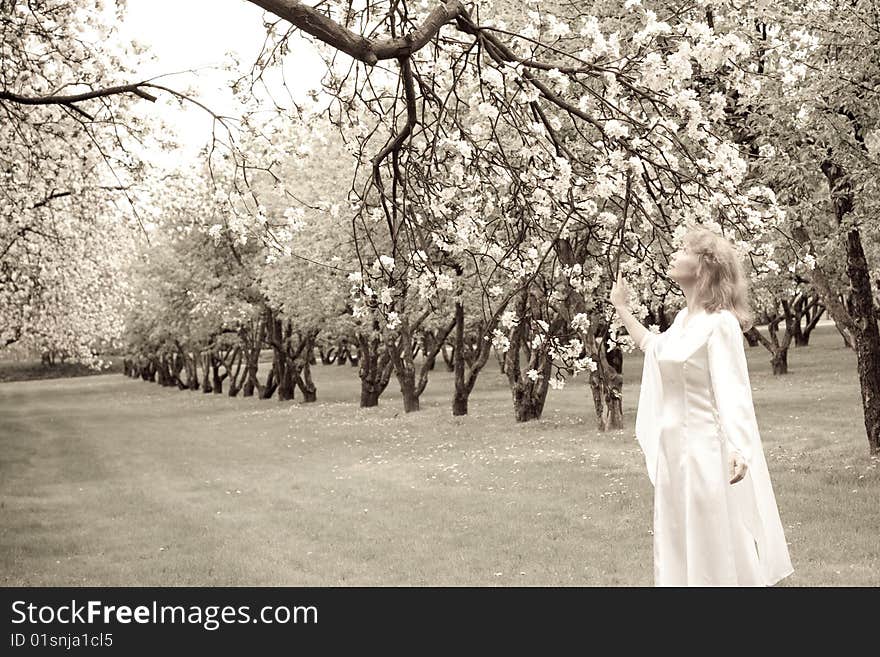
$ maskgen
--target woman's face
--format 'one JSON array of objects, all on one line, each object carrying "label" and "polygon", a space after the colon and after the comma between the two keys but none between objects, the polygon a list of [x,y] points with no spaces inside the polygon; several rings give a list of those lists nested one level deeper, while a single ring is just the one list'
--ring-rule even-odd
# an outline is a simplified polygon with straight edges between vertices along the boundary
[{"label": "woman's face", "polygon": [[699,259],[697,255],[690,252],[684,245],[674,252],[671,257],[669,263],[668,274],[670,278],[680,284],[692,282],[696,277],[696,272]]}]

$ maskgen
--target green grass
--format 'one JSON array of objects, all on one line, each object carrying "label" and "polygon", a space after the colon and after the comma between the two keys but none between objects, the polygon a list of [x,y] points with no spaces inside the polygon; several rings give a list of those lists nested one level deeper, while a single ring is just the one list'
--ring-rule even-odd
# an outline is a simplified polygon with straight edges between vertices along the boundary
[{"label": "green grass", "polygon": [[[376,409],[359,410],[356,369],[333,366],[314,368],[320,402],[307,405],[181,392],[116,375],[0,384],[0,563],[6,585],[652,585],[651,487],[632,431],[642,360],[636,354],[626,359],[625,430],[598,434],[583,380],[550,396],[543,420],[525,425],[514,423],[507,384],[494,367],[480,378],[468,418],[452,418],[449,409],[451,376],[437,369],[423,398],[423,411],[405,416],[394,381]],[[760,347],[747,350],[759,423],[795,570],[787,585],[879,585],[880,472],[867,452],[854,357],[831,326],[819,328],[810,347],[791,351],[789,376],[771,377],[768,356]]]}]

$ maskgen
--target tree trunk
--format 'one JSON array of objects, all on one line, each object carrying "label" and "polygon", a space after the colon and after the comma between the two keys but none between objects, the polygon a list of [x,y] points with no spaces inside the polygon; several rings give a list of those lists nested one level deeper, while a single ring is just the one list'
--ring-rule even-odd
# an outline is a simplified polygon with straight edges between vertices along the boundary
[{"label": "tree trunk", "polygon": [[314,348],[315,334],[311,333],[306,336],[306,344],[303,348],[303,364],[300,370],[295,377],[295,383],[302,393],[304,403],[311,403],[316,401],[316,387],[311,376],[311,365],[314,359]]},{"label": "tree trunk", "polygon": [[758,338],[757,329],[756,328],[754,332],[751,330],[744,334],[749,347],[755,347],[759,345],[760,341]]},{"label": "tree trunk", "polygon": [[[607,323],[602,314],[590,308],[595,304],[588,304],[582,291],[566,280],[564,287],[565,299],[558,312],[562,323],[560,329],[568,329],[576,315],[587,315],[591,321],[577,332],[584,346],[584,356],[588,355],[596,364],[596,369],[590,372],[588,378],[598,430],[603,431],[623,428],[623,412],[622,408],[623,380],[622,376],[623,354],[618,348],[609,348]],[[580,266],[589,256],[587,251],[588,241],[573,243],[569,238],[558,238],[553,245],[560,262],[568,267]],[[649,323],[657,323],[663,332],[670,326],[665,305],[661,303],[655,308],[649,308]]]},{"label": "tree trunk", "polygon": [[469,406],[469,397],[461,395],[457,390],[453,398],[452,411],[453,416],[463,416],[468,414]]},{"label": "tree trunk", "polygon": [[223,378],[220,374],[219,369],[221,364],[219,359],[211,351],[210,357],[212,380],[212,392],[215,394],[222,394]]},{"label": "tree trunk", "polygon": [[825,308],[821,303],[819,295],[814,293],[809,294],[801,293],[797,295],[792,307],[795,317],[795,321],[793,326],[794,332],[795,347],[808,346],[811,333],[824,313]]},{"label": "tree trunk", "polygon": [[501,374],[506,374],[506,363],[507,365],[506,353],[502,353],[497,350],[494,350],[499,366],[499,370]]},{"label": "tree trunk", "polygon": [[[589,382],[597,423],[597,428],[601,431],[623,429],[623,417],[622,400],[623,378],[621,373],[622,365],[622,353],[616,348],[609,353],[605,346],[606,342],[601,341],[593,355],[597,365],[596,369],[589,374]],[[601,332],[606,329],[602,327],[596,332]]]},{"label": "tree trunk", "polygon": [[606,351],[604,355],[605,369],[604,368],[605,400],[608,421],[607,425],[610,430],[623,429],[622,388],[623,390],[622,363],[622,352],[615,348],[610,353]]},{"label": "tree trunk", "polygon": [[858,329],[855,335],[855,343],[866,430],[871,454],[880,454],[880,339],[870,285],[869,270],[863,251],[859,231],[855,227],[847,233],[847,270],[850,280],[853,281],[854,315]]},{"label": "tree trunk", "polygon": [[165,359],[164,355],[157,358],[156,377],[156,381],[158,385],[163,387],[167,385],[167,381]]},{"label": "tree trunk", "polygon": [[[444,362],[446,366],[447,371],[451,372],[455,372],[455,351],[454,353],[455,347],[454,346],[450,347],[449,346],[444,344],[440,352]],[[449,351],[446,349],[449,347]]]},{"label": "tree trunk", "polygon": [[330,346],[325,352],[324,347],[318,347],[318,351],[319,355],[322,365],[330,365],[335,362],[337,353],[335,347]]},{"label": "tree trunk", "polygon": [[277,388],[277,380],[275,374],[274,363],[268,374],[266,384],[260,391],[259,395],[260,399],[270,399],[274,394]]},{"label": "tree trunk", "polygon": [[[464,338],[464,308],[460,301],[455,302],[455,334],[452,358],[452,367],[454,374],[454,392],[452,410],[453,416],[462,416],[468,413],[469,392],[466,388],[465,377]],[[444,360],[449,364],[446,355],[445,346],[442,350]]]},{"label": "tree trunk", "polygon": [[415,343],[414,334],[428,315],[424,314],[411,325],[407,317],[401,319],[396,342],[388,344],[387,350],[400,385],[405,412],[408,413],[420,410],[420,398],[427,386],[429,375],[435,364],[437,355],[455,325],[455,320],[437,330],[436,335],[432,332],[428,332],[424,341],[424,356],[417,372],[415,360],[418,350]]},{"label": "tree trunk", "polygon": [[[283,344],[273,345],[274,362],[273,367],[277,384],[277,393],[279,401],[289,401],[294,399],[295,387],[292,368]],[[280,321],[276,320],[280,325]]]},{"label": "tree trunk", "polygon": [[172,359],[173,367],[172,367],[175,383],[180,391],[188,389],[188,383],[181,378],[181,373],[184,369],[187,363],[185,355],[181,350],[172,355]]},{"label": "tree trunk", "polygon": [[[273,314],[270,314],[267,320],[267,342],[271,345],[273,352],[272,376],[274,385],[271,390],[277,391],[279,401],[289,401],[293,399],[295,391],[294,372],[288,355],[290,330],[286,331],[285,322]],[[267,388],[271,387],[267,381]]]},{"label": "tree trunk", "polygon": [[420,410],[419,399],[419,393],[417,389],[414,359],[414,347],[408,319],[402,318],[398,333],[399,337],[395,343],[388,343],[387,348],[393,367],[394,372],[398,380],[404,407],[406,413],[414,412]]},{"label": "tree trunk", "polygon": [[604,400],[603,387],[601,377],[595,370],[589,373],[589,386],[594,408],[594,412],[596,416],[598,425],[600,431],[605,431],[607,428],[607,422],[605,418],[604,405]]},{"label": "tree trunk", "polygon": [[835,321],[835,326],[841,336],[845,347],[854,351],[856,350],[855,339],[855,333],[846,326],[840,324]]},{"label": "tree trunk", "polygon": [[517,422],[525,422],[540,419],[543,408],[543,400],[539,400],[530,396],[520,390],[514,392],[514,398],[515,418]]},{"label": "tree trunk", "polygon": [[147,359],[147,363],[144,369],[142,377],[145,381],[156,382],[157,370],[156,361],[155,357],[152,356]]},{"label": "tree trunk", "polygon": [[181,350],[182,355],[186,372],[186,381],[185,385],[186,389],[193,391],[199,389],[199,383],[197,369],[197,355],[194,354],[185,350]]},{"label": "tree trunk", "polygon": [[227,376],[229,381],[228,396],[232,397],[236,397],[242,388],[245,378],[244,374],[242,370],[245,359],[245,350],[249,342],[249,337],[246,330],[240,331],[241,345],[228,349],[222,358],[222,362],[226,371],[225,376]]},{"label": "tree trunk", "polygon": [[[279,401],[289,401],[294,399],[295,395],[295,385],[293,368],[286,363],[276,371],[280,372],[277,374],[278,382],[277,392]],[[286,361],[286,355],[281,357]]]},{"label": "tree trunk", "polygon": [[454,389],[452,409],[454,417],[468,414],[469,398],[479,375],[487,362],[493,350],[492,341],[488,339],[498,322],[494,317],[487,322],[480,322],[475,337],[470,344],[465,339],[465,316],[463,304],[456,302],[454,347],[452,353],[454,378]]},{"label": "tree trunk", "polygon": [[210,380],[211,357],[209,350],[202,353],[202,367],[203,369],[201,389],[203,393],[211,393],[212,391]]},{"label": "tree trunk", "polygon": [[[536,382],[522,382],[514,387],[512,391],[515,416],[516,422],[527,422],[533,420],[541,419],[549,384],[540,380]],[[546,373],[549,375],[549,366]],[[548,377],[545,375],[544,380]]]},{"label": "tree trunk", "polygon": [[[788,373],[787,355],[796,331],[795,326],[798,321],[789,301],[783,298],[776,301],[782,308],[781,315],[774,310],[769,315],[769,320],[767,327],[770,339],[763,336],[756,326],[752,326],[745,334],[747,342],[751,345],[761,344],[768,350],[771,356],[771,367],[774,375],[783,375]],[[780,337],[779,326],[784,323],[785,329],[784,334]]]},{"label": "tree trunk", "polygon": [[336,364],[340,366],[344,365],[349,361],[351,353],[347,340],[343,339],[338,346],[336,350]]},{"label": "tree trunk", "polygon": [[[871,454],[880,454],[880,335],[878,331],[877,314],[873,299],[869,268],[862,245],[860,233],[857,225],[853,224],[847,231],[845,236],[846,256],[846,270],[851,286],[851,307],[850,312],[855,328],[855,344],[866,431]],[[828,180],[838,225],[842,227],[844,217],[852,211],[854,193],[843,169],[831,160],[825,160],[822,164],[822,170]]]},{"label": "tree trunk", "polygon": [[392,366],[388,351],[381,343],[381,337],[378,330],[378,323],[374,321],[373,332],[369,335],[359,332],[357,336],[359,346],[357,358],[361,383],[361,396],[360,407],[365,408],[377,406],[379,398],[390,380]]},{"label": "tree trunk", "polygon": [[[529,307],[530,293],[527,288],[520,293],[516,309],[517,322],[510,332],[509,337],[510,345],[505,358],[505,369],[511,390],[516,421],[524,422],[541,418],[547,395],[552,364],[547,352],[547,342],[532,349],[528,356],[528,361],[525,367],[521,367],[521,351],[526,350],[530,340],[530,325],[532,319],[540,319],[539,311],[535,308],[531,317],[526,313]],[[531,379],[527,373],[533,370],[537,373],[537,378]]]},{"label": "tree trunk", "polygon": [[420,410],[419,396],[416,391],[415,376],[414,368],[408,368],[398,375],[405,413],[408,413]]},{"label": "tree trunk", "polygon": [[376,407],[378,404],[379,397],[381,393],[377,390],[375,388],[362,385],[360,403],[360,407],[365,408]]},{"label": "tree trunk", "polygon": [[256,348],[247,353],[246,358],[245,378],[242,388],[242,397],[252,397],[259,386],[257,375],[259,364],[260,349]]},{"label": "tree trunk", "polygon": [[256,390],[261,397],[262,389],[258,377],[260,353],[265,341],[266,326],[265,315],[255,320],[255,331],[251,332],[252,342],[248,345],[245,356],[246,360],[243,389],[242,387],[242,393],[244,397],[249,397],[253,396]]},{"label": "tree trunk", "polygon": [[774,375],[783,375],[788,373],[788,366],[787,359],[788,349],[779,349],[774,352],[771,359],[772,371]]}]

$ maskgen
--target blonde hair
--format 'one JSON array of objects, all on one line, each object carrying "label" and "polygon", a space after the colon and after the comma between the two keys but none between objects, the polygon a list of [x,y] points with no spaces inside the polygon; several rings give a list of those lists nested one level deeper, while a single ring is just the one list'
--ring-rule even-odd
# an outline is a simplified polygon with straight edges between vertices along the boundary
[{"label": "blonde hair", "polygon": [[696,298],[707,312],[714,312],[722,308],[727,309],[736,316],[744,332],[750,330],[754,323],[754,315],[750,307],[748,296],[748,282],[740,256],[730,240],[704,227],[698,226],[689,230],[683,239],[684,248],[698,257],[696,272]]}]

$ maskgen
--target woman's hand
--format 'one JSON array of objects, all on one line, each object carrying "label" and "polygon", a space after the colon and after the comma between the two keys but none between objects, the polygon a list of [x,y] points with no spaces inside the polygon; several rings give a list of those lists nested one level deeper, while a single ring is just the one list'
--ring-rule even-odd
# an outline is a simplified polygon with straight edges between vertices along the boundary
[{"label": "woman's hand", "polygon": [[612,288],[610,295],[610,301],[614,306],[616,308],[628,307],[630,292],[627,282],[623,279],[620,271],[618,271],[617,278]]},{"label": "woman's hand", "polygon": [[742,480],[746,474],[748,467],[741,454],[733,450],[729,455],[728,461],[731,478],[730,483],[734,484]]}]

